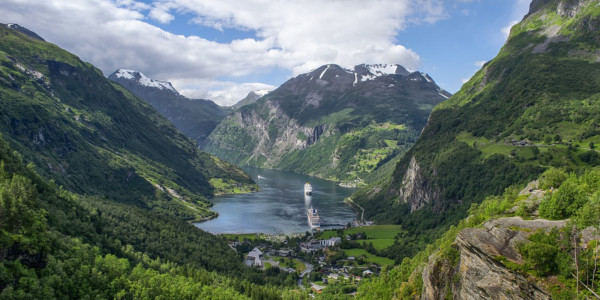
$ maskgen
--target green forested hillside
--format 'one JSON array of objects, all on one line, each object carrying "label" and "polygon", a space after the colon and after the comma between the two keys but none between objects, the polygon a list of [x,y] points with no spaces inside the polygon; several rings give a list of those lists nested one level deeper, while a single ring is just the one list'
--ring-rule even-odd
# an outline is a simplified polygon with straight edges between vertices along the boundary
[{"label": "green forested hillside", "polygon": [[[598,192],[600,185],[600,170],[596,168],[581,170],[576,173],[567,173],[564,169],[550,168],[539,177],[539,183],[534,185],[536,195],[526,192],[529,187],[520,192],[521,186],[512,186],[506,189],[502,195],[487,197],[482,203],[471,206],[467,217],[444,233],[441,237],[411,258],[405,258],[399,266],[385,272],[379,277],[363,283],[358,290],[358,299],[418,299],[424,291],[423,273],[431,272],[432,277],[441,278],[450,275],[448,279],[440,279],[437,288],[445,292],[448,297],[456,297],[461,287],[460,281],[466,276],[459,266],[460,260],[465,259],[460,252],[465,250],[457,246],[457,236],[466,229],[485,228],[483,224],[491,220],[499,220],[516,217],[526,220],[566,220],[563,228],[542,227],[535,231],[526,228],[512,227],[512,231],[526,232],[529,236],[523,242],[512,242],[504,247],[515,247],[520,259],[509,259],[499,255],[492,258],[493,262],[505,269],[505,274],[515,273],[524,276],[546,291],[552,299],[591,299],[600,292],[600,275],[597,271],[597,255],[600,248],[598,233],[600,229],[600,200]],[[428,265],[446,266],[436,269],[427,269]],[[480,248],[495,247],[490,244],[476,245]],[[529,293],[518,297],[528,298]],[[454,284],[449,284],[444,280],[450,280]],[[502,280],[496,276],[495,280]]]},{"label": "green forested hillside", "polygon": [[[238,168],[198,150],[196,144],[184,136],[147,104],[132,95],[122,87],[107,80],[99,70],[51,44],[25,36],[5,27],[0,27],[0,117],[0,131],[14,148],[28,161],[32,162],[41,174],[72,191],[155,209],[186,219],[200,219],[212,216],[206,197],[235,190],[250,191],[257,188],[250,178]],[[210,184],[210,180],[219,180],[223,183],[218,191]]]},{"label": "green forested hillside", "polygon": [[377,221],[402,224],[410,234],[397,244],[392,252],[398,259],[415,253],[414,249],[421,247],[465,216],[470,204],[481,202],[487,195],[499,194],[509,185],[526,183],[551,166],[573,170],[599,164],[596,146],[600,140],[600,64],[598,58],[600,13],[597,1],[533,1],[532,9],[523,21],[512,28],[510,37],[496,58],[484,65],[459,92],[435,108],[418,142],[397,165],[392,179],[383,181],[354,195],[354,200],[364,208],[366,217]]},{"label": "green forested hillside", "polygon": [[[161,297],[172,299],[280,299],[301,293],[287,290],[296,285],[296,276],[276,271],[267,273],[246,267],[223,239],[200,230],[187,221],[212,215],[205,197],[233,190],[250,190],[256,187],[246,174],[236,167],[198,150],[196,144],[186,138],[149,106],[120,87],[107,81],[98,70],[55,46],[0,26],[0,119],[0,299],[53,299],[110,298],[145,299]],[[219,182],[220,191],[210,182]]]}]

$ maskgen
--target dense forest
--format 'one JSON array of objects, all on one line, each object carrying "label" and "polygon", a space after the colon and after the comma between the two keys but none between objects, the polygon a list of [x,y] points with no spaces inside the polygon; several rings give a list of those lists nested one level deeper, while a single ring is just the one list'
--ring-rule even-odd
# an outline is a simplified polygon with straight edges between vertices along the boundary
[{"label": "dense forest", "polygon": [[89,298],[115,298],[144,299],[162,296],[169,298],[264,299],[278,299],[299,296],[297,291],[285,291],[296,284],[296,276],[285,273],[272,272],[268,274],[244,266],[231,248],[220,238],[196,229],[191,225],[168,215],[110,201],[72,194],[53,182],[47,182],[37,175],[32,165],[25,166],[19,154],[11,150],[5,140],[0,140],[0,261],[0,298],[7,299],[35,298],[40,299]]}]

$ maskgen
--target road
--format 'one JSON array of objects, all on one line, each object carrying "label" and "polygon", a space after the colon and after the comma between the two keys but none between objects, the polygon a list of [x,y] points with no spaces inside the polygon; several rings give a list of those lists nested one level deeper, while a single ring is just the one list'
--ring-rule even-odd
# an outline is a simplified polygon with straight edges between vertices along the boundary
[{"label": "road", "polygon": [[304,263],[306,267],[306,269],[299,275],[300,277],[298,280],[298,286],[304,289],[303,282],[303,278],[304,278],[306,274],[310,274],[312,271],[314,267],[313,265],[307,262],[303,261],[301,262]]}]

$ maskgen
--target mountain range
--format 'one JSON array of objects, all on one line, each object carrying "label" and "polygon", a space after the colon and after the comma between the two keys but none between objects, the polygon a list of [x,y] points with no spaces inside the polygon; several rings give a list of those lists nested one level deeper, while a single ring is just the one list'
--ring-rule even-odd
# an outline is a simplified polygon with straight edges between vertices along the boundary
[{"label": "mountain range", "polygon": [[108,79],[120,84],[132,93],[147,102],[177,127],[181,132],[197,141],[198,144],[202,147],[207,137],[227,114],[228,110],[221,107],[210,100],[198,99],[190,99],[182,95],[168,82],[160,81],[149,78],[142,73],[134,70],[119,69],[108,76]]},{"label": "mountain range", "polygon": [[[600,5],[599,0],[534,0],[522,21],[515,25],[497,57],[486,63],[454,96],[441,89],[429,75],[397,65],[358,65],[350,68],[329,64],[293,78],[269,93],[251,95],[229,110],[208,101],[186,99],[167,82],[153,80],[136,71],[120,69],[106,78],[99,70],[15,23],[0,27],[0,263],[0,298],[157,298],[296,299],[309,297],[308,291],[295,288],[299,277],[270,267],[263,271],[244,267],[223,237],[214,236],[189,225],[189,221],[214,217],[208,198],[219,194],[255,191],[258,186],[239,168],[230,163],[294,171],[363,186],[347,200],[368,220],[400,228],[392,243],[378,250],[357,227],[352,235],[364,235],[362,255],[346,265],[377,269],[359,262],[374,254],[394,259],[397,266],[379,270],[380,274],[356,283],[330,283],[323,294],[312,293],[315,298],[404,299],[566,299],[598,297],[600,280],[597,270],[600,212],[600,156],[597,149],[600,139]],[[322,253],[325,260],[349,255],[346,248],[354,242],[340,230],[325,233],[340,236],[341,246]],[[311,280],[324,282],[315,258]],[[196,113],[220,115],[203,123],[195,119]],[[186,130],[198,143],[183,135],[169,120]],[[298,237],[288,237],[280,246],[290,247]],[[199,144],[215,156],[199,151]],[[252,240],[246,247],[262,243]]]},{"label": "mountain range", "polygon": [[411,72],[399,65],[358,65],[350,69],[331,64],[320,67],[308,73],[299,75],[289,80],[276,89],[251,104],[240,107],[221,122],[210,135],[205,148],[208,152],[239,165],[275,168],[313,175],[353,184],[363,181],[375,171],[408,149],[416,139],[424,125],[431,110],[438,103],[448,98],[450,94],[438,87],[428,75],[420,72]]},{"label": "mountain range", "polygon": [[423,299],[440,299],[451,296],[455,299],[572,299],[579,297],[592,297],[595,278],[584,265],[591,263],[583,257],[596,250],[598,218],[594,214],[599,159],[595,146],[600,139],[598,127],[600,85],[599,50],[600,8],[597,1],[566,1],[538,0],[531,3],[529,13],[511,29],[510,37],[497,56],[485,64],[455,95],[435,107],[416,145],[399,161],[391,178],[364,189],[352,196],[353,200],[363,207],[368,218],[384,223],[401,224],[408,232],[388,251],[401,259],[406,257],[401,265],[359,291],[365,299],[419,297]]},{"label": "mountain range", "polygon": [[251,104],[257,101],[257,100],[271,92],[270,90],[255,90],[257,91],[253,91],[249,92],[247,96],[242,99],[232,106],[233,109],[238,109],[243,106]]}]

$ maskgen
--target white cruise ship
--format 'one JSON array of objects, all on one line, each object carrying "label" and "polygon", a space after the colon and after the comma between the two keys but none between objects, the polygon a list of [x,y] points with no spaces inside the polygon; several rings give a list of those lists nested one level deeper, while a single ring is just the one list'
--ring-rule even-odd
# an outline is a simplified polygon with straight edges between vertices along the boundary
[{"label": "white cruise ship", "polygon": [[309,226],[313,229],[317,229],[320,228],[320,217],[318,216],[317,209],[316,209],[311,206],[307,213],[308,221]]},{"label": "white cruise ship", "polygon": [[310,195],[308,196],[312,195],[312,187],[308,181],[304,186],[304,191],[305,195]]}]

